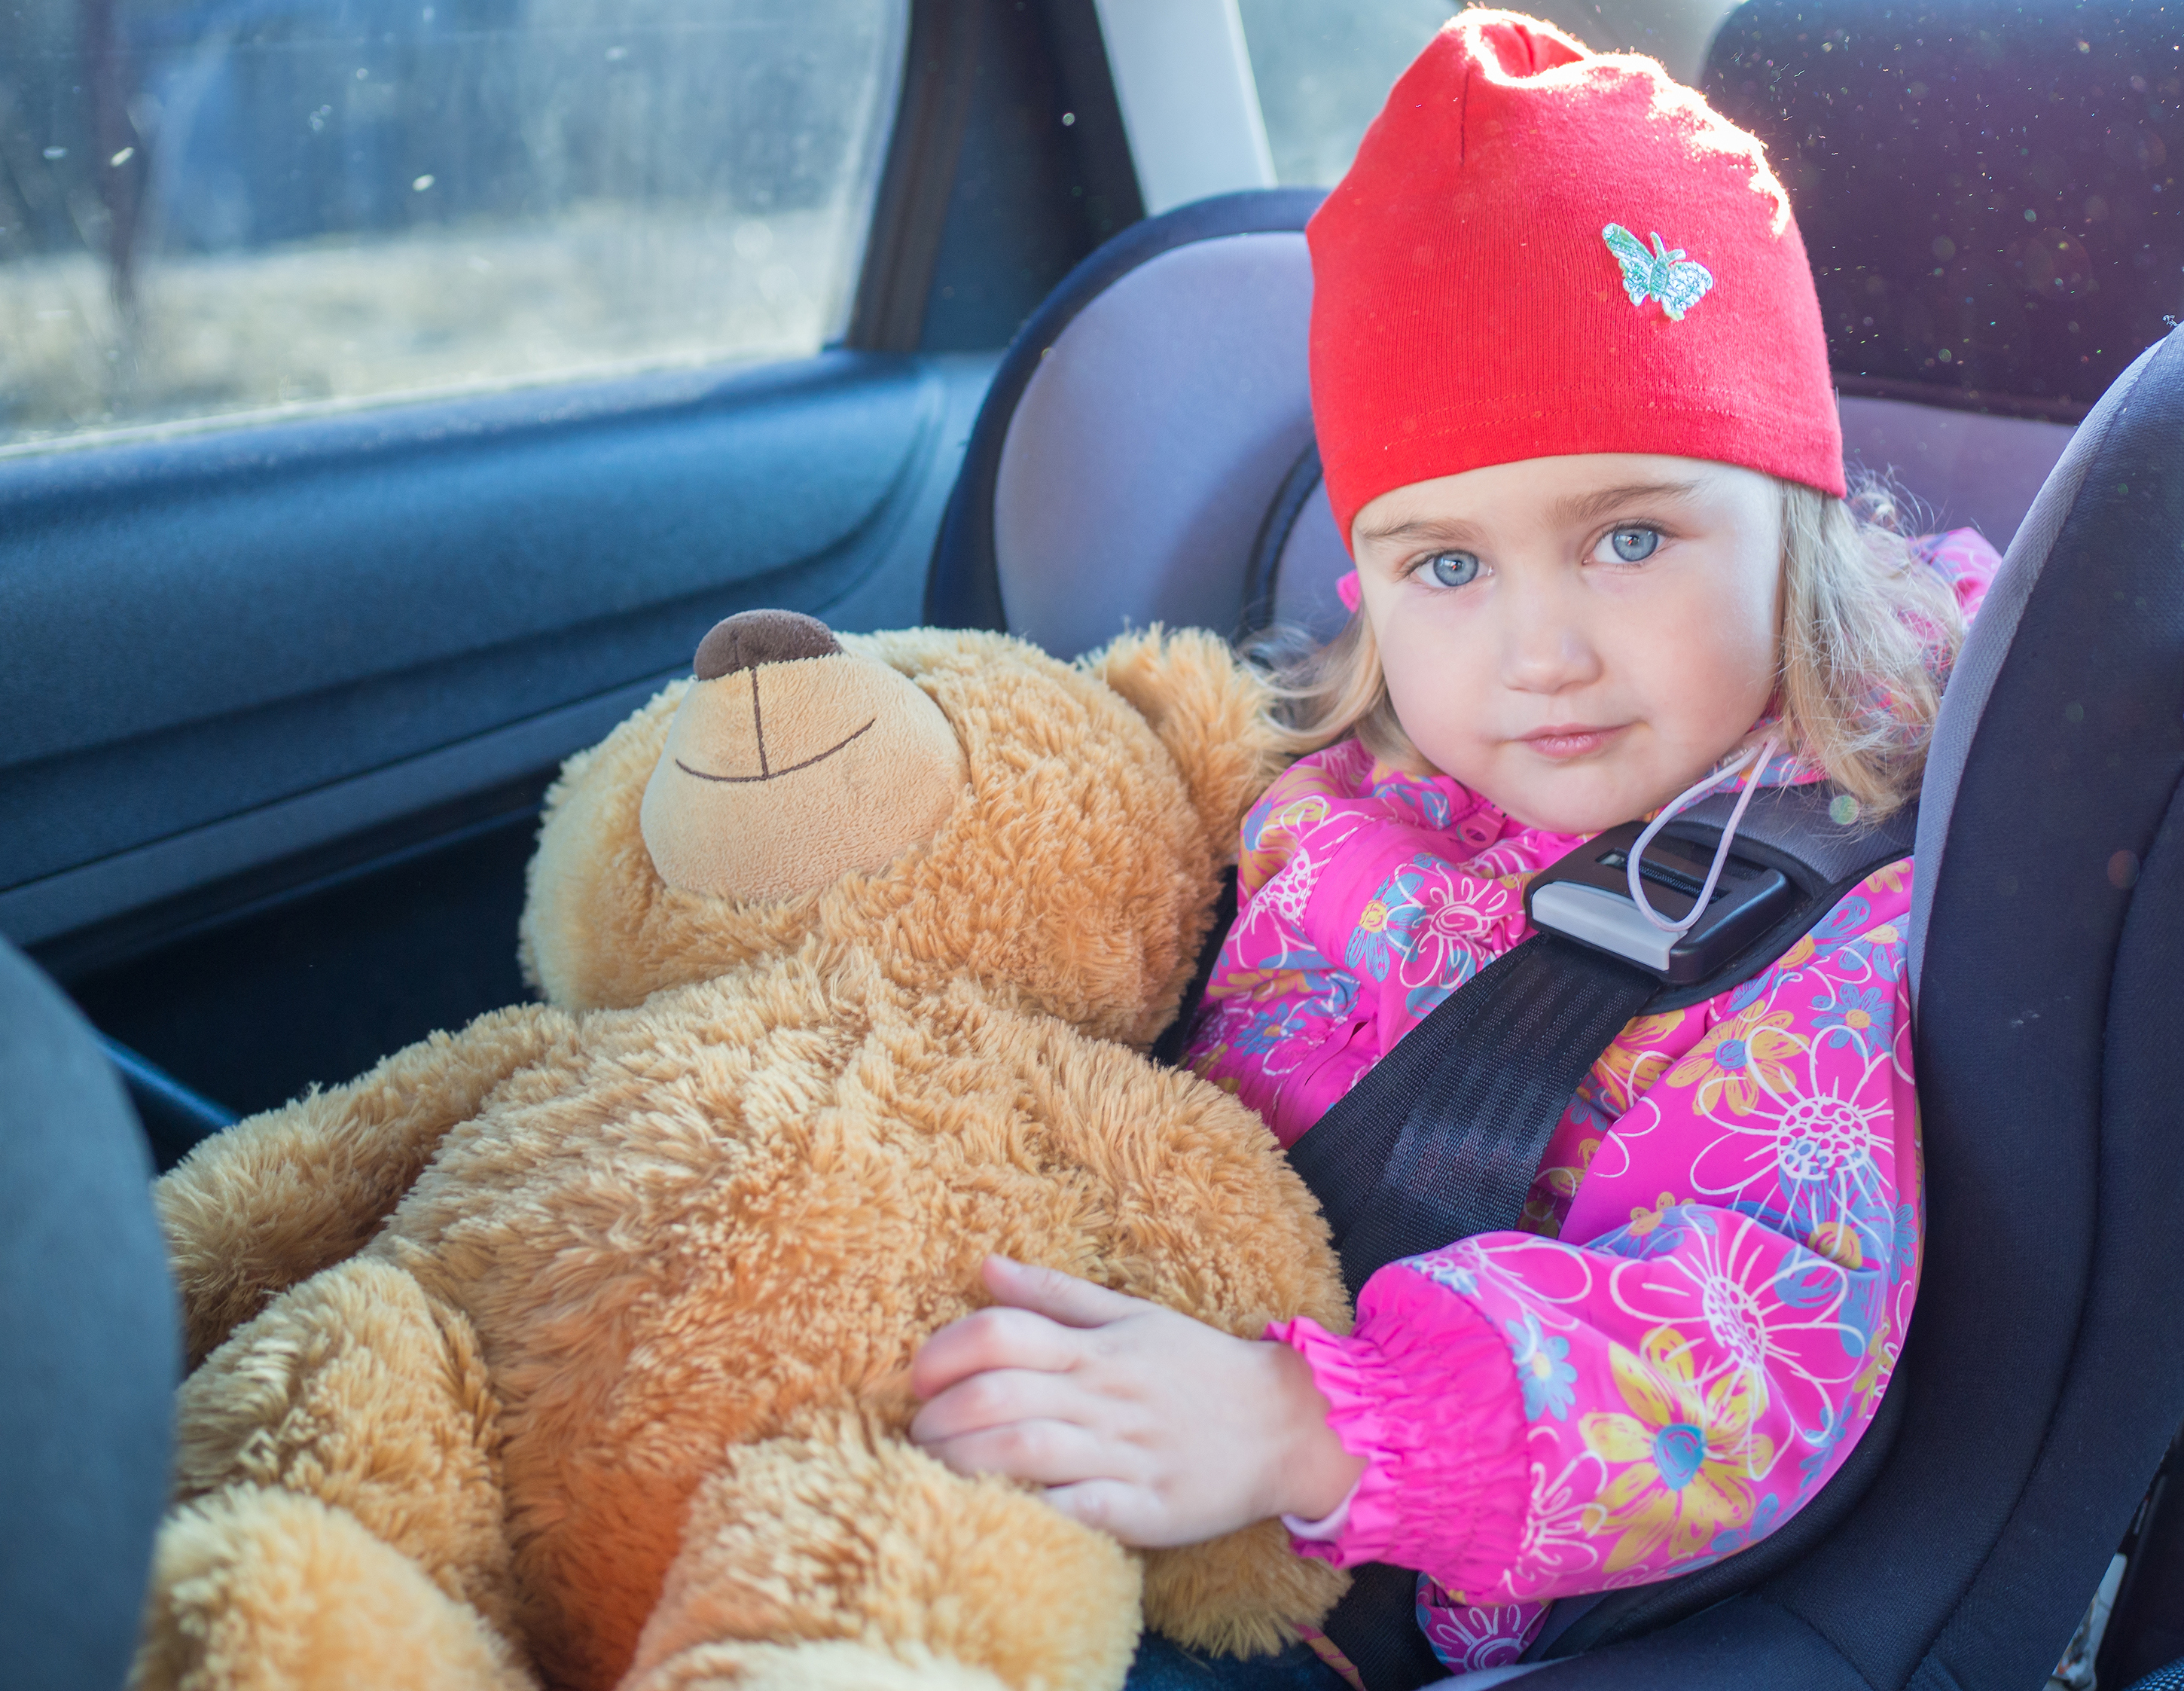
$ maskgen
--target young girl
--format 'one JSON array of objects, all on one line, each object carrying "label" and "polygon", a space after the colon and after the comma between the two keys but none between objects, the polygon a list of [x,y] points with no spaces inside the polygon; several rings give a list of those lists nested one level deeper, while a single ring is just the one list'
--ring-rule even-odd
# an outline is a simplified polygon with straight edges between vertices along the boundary
[{"label": "young girl", "polygon": [[[1714,772],[1767,784],[1830,782],[1838,819],[1881,816],[1915,793],[1942,678],[1997,560],[1969,531],[1908,545],[1847,491],[1821,323],[1802,245],[1759,146],[1643,59],[1596,56],[1545,24],[1474,8],[1449,24],[1396,86],[1348,175],[1313,219],[1312,396],[1329,494],[1355,560],[1350,627],[1291,684],[1301,756],[1244,825],[1240,904],[1192,1041],[1194,1066],[1254,1106],[1286,1147],[1451,991],[1525,936],[1524,881],[1603,828],[1653,812]],[[1758,978],[1695,1007],[1631,1022],[1579,1088],[1554,1134],[1518,1226],[1384,1268],[1365,1286],[1348,1337],[1300,1319],[1249,1342],[1056,1273],[991,1262],[996,1307],[940,1331],[918,1357],[916,1438],[952,1466],[1043,1482],[1055,1506],[1139,1545],[1190,1542],[1282,1514],[1306,1554],[1421,1570],[1420,1621],[1451,1671],[1513,1660],[1554,1599],[1663,1577],[1754,1542],[1797,1510],[1846,1458],[1885,1390],[1910,1314],[1919,1258],[1919,1157],[1904,960],[1908,862],[1878,871]],[[1334,1669],[1297,1655],[1222,1668],[1217,1683],[1334,1685]],[[1131,1683],[1166,1683],[1150,1645]]]}]

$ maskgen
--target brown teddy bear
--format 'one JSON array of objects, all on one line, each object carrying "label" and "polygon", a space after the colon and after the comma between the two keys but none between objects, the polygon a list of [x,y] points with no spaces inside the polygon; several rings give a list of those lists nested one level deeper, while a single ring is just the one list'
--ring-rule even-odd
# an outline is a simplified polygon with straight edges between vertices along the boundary
[{"label": "brown teddy bear", "polygon": [[979,1304],[988,1252],[1060,1268],[1245,1334],[1300,1312],[1340,1330],[1348,1309],[1317,1208],[1255,1116],[1223,1091],[1139,1055],[1177,1010],[1243,810],[1273,769],[1264,688],[1211,635],[1132,636],[1073,667],[1003,636],[925,630],[838,640],[812,618],[757,611],[719,624],[678,683],[567,767],[549,799],[521,929],[525,966],[547,1002],[495,1013],[392,1057],[361,1080],[246,1121],[204,1145],[159,1186],[196,1368],[181,1392],[176,1506],[162,1532],[136,1683],[148,1687],[1056,1688],[1119,1686],[1145,1620],[1190,1646],[1242,1653],[1274,1648],[1331,1605],[1343,1577],[1292,1554],[1273,1521],[1204,1545],[1139,1556],[1054,1511],[1030,1488],[958,1476],[906,1442],[908,1363],[923,1337]]}]

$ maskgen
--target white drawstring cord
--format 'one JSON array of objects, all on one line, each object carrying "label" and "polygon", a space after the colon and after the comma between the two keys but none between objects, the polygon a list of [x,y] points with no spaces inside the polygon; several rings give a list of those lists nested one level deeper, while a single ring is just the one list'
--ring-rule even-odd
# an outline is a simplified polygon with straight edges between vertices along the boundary
[{"label": "white drawstring cord", "polygon": [[1628,859],[1626,869],[1630,895],[1642,915],[1658,929],[1673,934],[1683,934],[1696,924],[1707,907],[1716,888],[1739,824],[1780,740],[1772,735],[1758,748],[1758,757],[1723,834],[1708,873],[1690,913],[1679,921],[1663,917],[1651,906],[1641,885],[1641,868],[1644,852],[1661,829],[1680,812],[1752,763],[1749,754],[1695,784],[1662,810],[1641,833]]}]

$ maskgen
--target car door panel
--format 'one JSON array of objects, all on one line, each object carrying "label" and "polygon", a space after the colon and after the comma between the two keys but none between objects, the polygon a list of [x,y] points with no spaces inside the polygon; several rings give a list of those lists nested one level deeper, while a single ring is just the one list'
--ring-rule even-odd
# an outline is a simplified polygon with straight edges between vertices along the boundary
[{"label": "car door panel", "polygon": [[209,444],[214,466],[115,463],[113,457],[33,460],[0,477],[0,617],[17,630],[23,657],[0,680],[0,712],[11,724],[0,781],[0,929],[30,944],[198,883],[554,762],[596,736],[681,667],[705,626],[738,608],[780,604],[859,627],[914,617],[916,560],[891,571],[899,548],[919,552],[922,510],[946,489],[949,420],[975,405],[987,361],[833,354],[805,366],[728,378],[688,397],[614,410],[587,394],[580,415],[460,432],[438,419],[423,440],[359,427],[299,468],[232,436]]},{"label": "car door panel", "polygon": [[[523,996],[514,933],[540,799],[559,766],[688,667],[696,639],[723,614],[785,606],[854,631],[918,622],[933,540],[981,398],[1021,312],[1139,205],[1089,0],[912,0],[900,102],[844,343],[791,364],[690,369],[261,417],[0,452],[0,920],[116,1042],[226,1109],[252,1110],[356,1073],[393,1049]],[[181,1130],[156,1146],[164,1164],[187,1147]]]},{"label": "car door panel", "polygon": [[[254,906],[223,907],[179,936],[164,932],[155,951],[125,950],[118,961],[86,969],[85,935],[53,956],[75,1002],[110,1039],[237,1115],[275,1107],[315,1084],[338,1084],[436,1030],[460,1028],[481,1012],[529,997],[517,965],[515,934],[543,775],[495,814],[454,826],[443,814],[432,836],[265,896]],[[153,1150],[166,1167],[189,1147],[154,1141]]]},{"label": "car door panel", "polygon": [[[31,949],[107,1035],[226,1108],[247,1113],[359,1070],[414,1039],[524,996],[514,934],[540,798],[563,758],[595,740],[688,665],[696,639],[719,617],[760,605],[804,609],[847,631],[916,622],[928,555],[993,358],[837,354],[610,409],[595,391],[564,399],[568,415],[481,426],[436,449],[354,439],[298,472],[259,465],[233,436],[214,444],[226,461],[195,483],[113,463],[64,489],[46,460],[48,526],[0,524],[0,592],[19,664],[0,781],[0,929]],[[107,561],[155,554],[122,591]],[[100,580],[92,606],[47,583]],[[187,1147],[156,1144],[164,1165]]]}]

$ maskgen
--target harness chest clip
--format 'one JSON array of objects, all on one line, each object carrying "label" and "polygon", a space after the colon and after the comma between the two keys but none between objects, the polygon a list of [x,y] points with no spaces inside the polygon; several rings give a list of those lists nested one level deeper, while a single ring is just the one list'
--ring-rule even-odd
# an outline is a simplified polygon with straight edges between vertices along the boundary
[{"label": "harness chest clip", "polygon": [[[1682,934],[1665,930],[1647,921],[1629,894],[1628,864],[1644,824],[1635,821],[1606,830],[1534,877],[1524,895],[1527,914],[1534,926],[1630,963],[1673,985],[1691,985],[1718,973],[1789,912],[1798,890],[1782,871],[1730,852],[1706,911]],[[1663,832],[1650,846],[1639,871],[1660,914],[1678,921],[1690,914],[1708,876],[1713,853],[1708,846]]]}]

